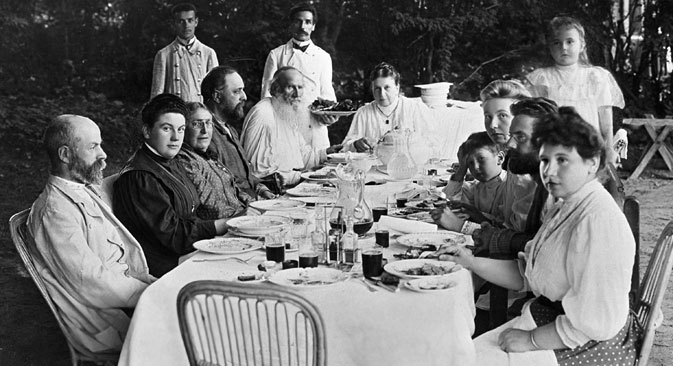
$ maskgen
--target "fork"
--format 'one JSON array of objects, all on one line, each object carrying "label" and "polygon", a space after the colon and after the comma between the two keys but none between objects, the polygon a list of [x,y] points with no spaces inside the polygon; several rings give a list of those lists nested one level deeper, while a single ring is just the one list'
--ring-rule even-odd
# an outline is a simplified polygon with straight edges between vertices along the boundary
[{"label": "fork", "polygon": [[249,261],[259,256],[260,255],[255,255],[246,259],[242,259],[237,257],[217,258],[204,258],[194,259],[191,261],[196,262],[200,262],[221,261],[227,261],[231,260],[236,261],[243,264],[249,264]]}]

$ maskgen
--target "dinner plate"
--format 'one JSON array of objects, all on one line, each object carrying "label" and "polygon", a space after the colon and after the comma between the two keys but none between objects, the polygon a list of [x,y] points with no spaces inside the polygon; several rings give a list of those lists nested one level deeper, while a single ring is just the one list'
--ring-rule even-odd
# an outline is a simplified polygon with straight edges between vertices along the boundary
[{"label": "dinner plate", "polygon": [[286,217],[267,215],[262,215],[260,216],[242,216],[229,219],[226,223],[241,233],[253,235],[264,235],[276,231],[285,225],[292,224],[292,219]]},{"label": "dinner plate", "polygon": [[406,234],[401,236],[397,239],[398,243],[410,247],[419,247],[425,244],[430,244],[434,245],[438,248],[441,246],[447,246],[452,244],[463,245],[472,245],[473,242],[471,237],[459,233],[448,231],[437,231],[435,232],[427,232]]},{"label": "dinner plate", "polygon": [[262,248],[262,242],[257,240],[247,238],[235,237],[217,237],[210,239],[197,241],[192,245],[197,249],[206,252],[218,254],[238,254],[253,251]]},{"label": "dinner plate", "polygon": [[405,204],[405,207],[411,207],[419,210],[426,211],[430,211],[438,207],[436,206],[435,205],[433,201],[430,206],[427,201],[422,200],[418,200],[416,201],[410,201]]},{"label": "dinner plate", "polygon": [[326,175],[334,169],[322,170],[322,169],[317,171],[311,172],[305,172],[300,174],[301,177],[306,180],[321,182],[333,182],[338,180],[335,174]]},{"label": "dinner plate", "polygon": [[301,289],[306,289],[322,287],[332,285],[344,281],[346,277],[343,272],[336,269],[328,268],[292,268],[294,269],[283,270],[272,274],[268,279],[269,281],[278,285]]},{"label": "dinner plate", "polygon": [[429,212],[428,212],[422,211],[424,212],[418,212],[407,215],[406,216],[407,219],[425,222],[430,223],[434,223],[434,221],[431,216]]},{"label": "dinner plate", "polygon": [[345,163],[349,155],[350,155],[352,159],[361,159],[370,158],[371,154],[367,153],[349,152],[345,152],[343,153],[335,153],[327,155],[327,160],[333,162],[341,162]]},{"label": "dinner plate", "polygon": [[[389,263],[384,266],[385,271],[393,275],[403,278],[428,278],[441,276],[456,272],[463,268],[452,261],[442,261],[431,259],[408,259]],[[439,271],[439,273],[435,272],[437,274],[410,274],[409,271],[415,270],[419,270],[424,267],[433,270]]]},{"label": "dinner plate", "polygon": [[348,116],[353,114],[357,112],[355,111],[342,111],[322,110],[311,110],[311,114],[312,113],[316,115],[324,115],[340,117],[344,116]]},{"label": "dinner plate", "polygon": [[332,195],[336,193],[336,188],[332,187],[325,187],[321,184],[309,183],[302,183],[297,186],[287,190],[286,193],[292,196],[301,197],[310,197],[327,196]]},{"label": "dinner plate", "polygon": [[334,204],[336,200],[334,197],[326,197],[322,196],[324,197],[296,197],[292,199],[294,199],[302,201],[306,203],[306,205],[310,207],[322,204],[328,205],[329,204]]},{"label": "dinner plate", "polygon": [[254,201],[250,203],[250,207],[260,210],[263,212],[268,211],[281,211],[292,210],[303,207],[307,204],[306,203],[298,200],[288,199],[284,199],[274,199]]},{"label": "dinner plate", "polygon": [[450,276],[442,276],[426,278],[420,278],[411,280],[404,282],[404,286],[409,289],[413,291],[424,293],[431,293],[441,291],[449,290],[457,286],[457,284],[452,278],[454,277]]}]

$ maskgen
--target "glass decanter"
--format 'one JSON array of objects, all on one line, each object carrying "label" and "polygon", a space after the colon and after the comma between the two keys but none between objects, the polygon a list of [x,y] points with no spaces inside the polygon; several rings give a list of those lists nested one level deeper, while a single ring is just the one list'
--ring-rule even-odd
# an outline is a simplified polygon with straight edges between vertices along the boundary
[{"label": "glass decanter", "polygon": [[339,165],[336,170],[337,180],[338,196],[335,207],[331,213],[329,222],[331,227],[341,229],[341,232],[345,232],[345,218],[348,217],[352,218],[354,222],[354,231],[359,235],[363,235],[370,230],[373,224],[373,215],[371,210],[364,198],[365,179],[362,170],[353,171],[352,167],[346,167]]},{"label": "glass decanter", "polygon": [[409,141],[410,131],[406,129],[396,137],[394,142],[395,150],[387,164],[387,172],[393,179],[398,180],[410,179],[417,173],[417,166],[409,152]]}]

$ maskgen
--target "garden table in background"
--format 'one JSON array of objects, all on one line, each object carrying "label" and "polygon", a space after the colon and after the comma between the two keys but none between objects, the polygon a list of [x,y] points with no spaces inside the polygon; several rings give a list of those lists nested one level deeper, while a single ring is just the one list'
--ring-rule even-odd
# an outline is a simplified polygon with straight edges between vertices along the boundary
[{"label": "garden table in background", "polygon": [[637,127],[642,125],[647,132],[652,141],[651,145],[642,156],[638,164],[628,179],[633,179],[639,177],[657,151],[659,152],[667,166],[669,171],[673,172],[673,147],[666,140],[669,134],[673,129],[673,118],[658,119],[652,118],[645,118],[641,119],[624,119],[623,124]]}]

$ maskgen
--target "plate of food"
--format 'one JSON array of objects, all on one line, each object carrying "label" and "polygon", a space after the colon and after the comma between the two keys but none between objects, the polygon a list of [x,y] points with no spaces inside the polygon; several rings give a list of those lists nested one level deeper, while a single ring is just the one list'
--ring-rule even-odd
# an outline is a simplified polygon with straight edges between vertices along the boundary
[{"label": "plate of food", "polygon": [[438,208],[446,206],[447,202],[445,199],[426,199],[424,200],[410,201],[405,204],[405,207],[410,207],[415,208],[419,210],[428,211]]},{"label": "plate of food", "polygon": [[343,281],[346,279],[346,275],[339,270],[330,268],[295,268],[274,272],[268,279],[269,281],[278,285],[302,289],[317,288],[335,284]]},{"label": "plate of food", "polygon": [[334,204],[336,200],[334,197],[324,197],[317,196],[319,197],[296,197],[293,199],[299,200],[305,202],[308,207],[320,205],[327,205]]},{"label": "plate of food", "polygon": [[309,106],[309,110],[314,114],[318,115],[341,116],[347,116],[355,113],[359,107],[358,103],[354,103],[352,100],[348,99],[343,100],[339,102],[336,102],[324,99],[318,98]]},{"label": "plate of food", "polygon": [[212,239],[202,240],[198,241],[193,244],[194,248],[206,252],[218,254],[238,254],[253,251],[262,248],[262,242],[254,239],[237,237],[216,237]]},{"label": "plate of food", "polygon": [[260,200],[251,202],[250,206],[263,212],[270,211],[280,211],[293,210],[304,207],[306,203],[298,200],[288,199],[271,199],[267,200]]},{"label": "plate of food", "polygon": [[331,186],[325,186],[319,183],[305,183],[305,182],[287,190],[286,193],[292,196],[303,197],[309,197],[328,196],[336,194],[336,188]]},{"label": "plate of food", "polygon": [[352,160],[360,160],[371,159],[372,155],[368,153],[348,152],[344,152],[342,153],[334,153],[327,155],[327,161],[335,163],[346,163],[349,158]]},{"label": "plate of food", "polygon": [[243,216],[237,217],[227,220],[226,224],[236,229],[235,231],[245,234],[252,235],[264,235],[278,230],[284,226],[291,224],[293,220],[290,218],[281,216],[265,215],[259,216]]},{"label": "plate of food", "polygon": [[410,220],[420,221],[430,223],[434,223],[434,221],[428,211],[420,211],[422,212],[418,212],[406,215],[406,218]]},{"label": "plate of food", "polygon": [[243,271],[245,272],[241,272],[236,276],[236,280],[240,282],[260,282],[265,280],[267,275],[267,273],[262,271]]},{"label": "plate of food", "polygon": [[410,280],[404,283],[405,287],[413,291],[427,293],[446,290],[456,287],[457,283],[452,279],[452,276],[437,276],[439,277],[421,278]]},{"label": "plate of food", "polygon": [[427,244],[431,244],[437,247],[438,249],[442,246],[446,246],[454,244],[459,245],[473,245],[472,237],[458,233],[449,231],[437,231],[435,232],[426,232],[407,234],[401,236],[397,239],[398,243],[410,247],[420,247]]},{"label": "plate of food", "polygon": [[322,182],[332,182],[338,180],[333,168],[327,169],[322,169],[312,172],[307,172],[301,173],[301,177],[306,180]]},{"label": "plate of food", "polygon": [[403,278],[425,278],[441,276],[457,272],[463,267],[451,261],[442,261],[431,259],[408,259],[393,262],[386,264],[384,268],[385,271],[393,275]]}]

